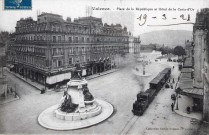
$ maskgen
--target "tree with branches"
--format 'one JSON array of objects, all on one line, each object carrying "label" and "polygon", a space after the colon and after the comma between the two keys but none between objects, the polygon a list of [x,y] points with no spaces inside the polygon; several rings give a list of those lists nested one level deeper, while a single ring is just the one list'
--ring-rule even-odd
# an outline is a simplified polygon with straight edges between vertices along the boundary
[{"label": "tree with branches", "polygon": [[182,56],[186,54],[185,49],[181,46],[176,46],[174,49],[174,54],[178,56],[178,60],[180,55],[181,56]]}]

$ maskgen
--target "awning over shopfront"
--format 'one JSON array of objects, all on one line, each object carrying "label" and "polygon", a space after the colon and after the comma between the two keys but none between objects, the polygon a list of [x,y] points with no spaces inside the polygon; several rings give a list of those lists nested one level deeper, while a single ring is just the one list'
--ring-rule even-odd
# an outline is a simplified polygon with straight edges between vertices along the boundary
[{"label": "awning over shopfront", "polygon": [[194,98],[198,98],[203,99],[203,89],[193,88],[185,88],[187,89],[182,89],[184,90],[180,91],[180,94],[190,96]]},{"label": "awning over shopfront", "polygon": [[193,88],[193,81],[191,80],[184,80],[186,81],[181,81],[178,85],[180,89],[185,89],[190,88],[188,89]]},{"label": "awning over shopfront", "polygon": [[178,83],[178,87],[180,90],[178,93],[182,95],[185,95],[189,97],[197,98],[202,99],[203,97],[203,89],[198,89],[193,87],[193,79],[191,79],[190,74],[192,73],[181,73],[181,77]]},{"label": "awning over shopfront", "polygon": [[181,73],[192,73],[193,69],[191,68],[182,68]]},{"label": "awning over shopfront", "polygon": [[186,80],[180,80],[179,84],[178,82],[178,87],[181,89],[193,88],[193,80],[192,79],[188,79]]},{"label": "awning over shopfront", "polygon": [[183,65],[184,68],[192,68],[193,64],[192,66],[192,57],[188,57],[188,59],[187,57]]},{"label": "awning over shopfront", "polygon": [[67,73],[65,73],[57,75],[47,77],[46,82],[48,84],[55,84],[55,83],[63,81],[71,78],[71,72]]},{"label": "awning over shopfront", "polygon": [[192,74],[190,73],[181,73],[181,77],[180,75],[181,79],[182,80],[187,79],[191,79],[192,78]]}]

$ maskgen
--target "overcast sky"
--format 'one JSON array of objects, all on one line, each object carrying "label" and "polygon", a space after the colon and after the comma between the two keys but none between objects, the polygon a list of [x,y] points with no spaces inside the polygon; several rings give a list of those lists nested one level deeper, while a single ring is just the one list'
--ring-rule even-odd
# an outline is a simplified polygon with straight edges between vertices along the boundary
[{"label": "overcast sky", "polygon": [[[169,29],[174,30],[188,30],[192,31],[192,24],[188,24],[168,26],[164,26],[152,27],[146,25],[161,25],[182,23],[195,22],[196,13],[198,9],[209,7],[209,0],[32,0],[32,10],[25,11],[15,10],[14,11],[8,10],[3,10],[3,4],[2,0],[0,0],[0,30],[13,32],[15,30],[15,26],[17,21],[21,18],[32,17],[35,21],[37,18],[37,11],[41,12],[45,12],[54,13],[62,15],[65,20],[67,16],[72,18],[72,19],[86,16],[86,11],[87,7],[93,7],[108,8],[112,9],[107,11],[105,10],[92,10],[92,16],[99,17],[103,19],[103,23],[114,24],[119,23],[123,26],[127,26],[128,30],[132,32],[136,36],[140,34],[152,31]],[[135,9],[137,8],[144,8],[157,9],[157,11],[140,11]],[[128,10],[117,10],[117,7],[122,8],[132,8],[135,10],[126,11]],[[190,21],[184,20],[179,16],[183,14],[186,20],[189,14],[190,16]],[[181,11],[188,8],[195,9],[188,11]],[[174,9],[175,7],[176,11],[168,11],[168,8]],[[139,23],[142,24],[146,19],[146,23],[142,26],[140,26]],[[159,11],[159,8],[164,8],[164,11]],[[142,15],[142,20],[136,19]],[[147,17],[143,15],[146,13]],[[155,19],[151,17],[156,17]],[[165,14],[165,16],[162,15]]]}]

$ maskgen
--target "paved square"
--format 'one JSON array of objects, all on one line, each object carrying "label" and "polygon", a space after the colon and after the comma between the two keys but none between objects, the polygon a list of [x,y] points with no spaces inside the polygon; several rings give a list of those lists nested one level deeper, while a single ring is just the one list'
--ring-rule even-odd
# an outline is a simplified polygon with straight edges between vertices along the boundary
[{"label": "paved square", "polygon": [[[128,63],[122,63],[127,65],[118,71],[113,73],[90,80],[88,82],[89,89],[94,96],[99,99],[106,100],[114,106],[114,114],[107,120],[94,126],[82,129],[70,131],[58,131],[46,129],[39,125],[37,120],[40,113],[47,108],[58,103],[63,93],[49,92],[51,93],[42,94],[29,85],[16,78],[7,72],[9,78],[15,83],[19,83],[18,92],[20,95],[20,100],[6,104],[0,106],[0,133],[46,133],[50,134],[51,133],[90,134],[147,134],[147,135],[151,134],[162,135],[162,133],[171,134],[174,132],[179,135],[184,135],[190,132],[197,127],[190,124],[190,119],[178,115],[172,111],[170,106],[172,102],[170,96],[174,93],[174,89],[162,89],[155,98],[153,102],[141,117],[134,116],[131,111],[133,104],[136,99],[136,95],[140,90],[140,83],[141,79],[132,72],[137,66],[141,72],[142,67],[138,64]],[[157,75],[159,71],[168,66],[172,67],[175,66],[172,72],[171,78],[177,79],[179,72],[177,68],[178,63],[174,62],[167,62],[167,59],[162,59],[155,63],[155,59],[158,55],[155,53],[151,54],[147,53],[147,59],[151,59],[151,63],[146,67],[146,71],[153,75],[144,80],[145,86],[144,91],[149,87],[149,81]]]}]

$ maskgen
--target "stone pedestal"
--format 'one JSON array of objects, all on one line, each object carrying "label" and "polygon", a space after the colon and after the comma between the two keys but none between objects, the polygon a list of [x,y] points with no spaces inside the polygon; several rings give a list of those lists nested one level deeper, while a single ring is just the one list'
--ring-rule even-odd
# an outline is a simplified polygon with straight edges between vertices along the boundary
[{"label": "stone pedestal", "polygon": [[55,105],[48,108],[41,113],[38,118],[38,121],[40,125],[48,129],[59,130],[71,130],[83,128],[91,126],[99,123],[105,120],[110,117],[113,112],[113,106],[107,102],[105,101],[96,99],[94,103],[99,104],[93,108],[89,108],[89,111],[88,109],[86,110],[90,112],[88,113],[67,113],[63,112],[58,109],[57,109],[59,105]]}]

